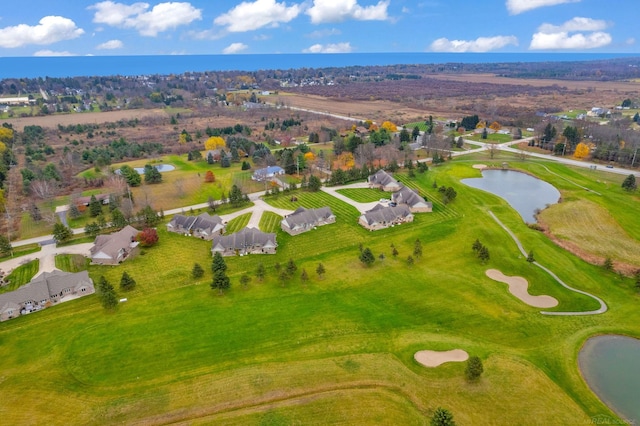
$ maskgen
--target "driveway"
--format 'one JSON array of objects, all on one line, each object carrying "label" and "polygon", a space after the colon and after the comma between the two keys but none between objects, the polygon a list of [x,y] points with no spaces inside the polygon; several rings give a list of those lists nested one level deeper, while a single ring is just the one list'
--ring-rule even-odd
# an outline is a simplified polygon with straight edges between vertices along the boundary
[{"label": "driveway", "polygon": [[14,269],[23,264],[27,263],[36,259],[40,259],[39,269],[36,275],[37,276],[44,272],[50,272],[56,269],[55,266],[55,256],[59,254],[80,254],[88,257],[90,254],[90,249],[93,245],[92,242],[57,248],[55,244],[43,245],[41,251],[24,256],[10,259],[0,263],[0,268],[5,274],[9,274]]},{"label": "driveway", "polygon": [[[368,182],[359,182],[357,183],[349,184],[345,185],[328,187],[324,186],[320,188],[322,191],[342,201],[355,207],[359,212],[363,214],[371,209],[380,203],[378,201],[366,203],[357,202],[337,192],[338,190],[342,189],[365,188],[369,188]],[[391,198],[391,193],[380,191],[380,198]]]}]

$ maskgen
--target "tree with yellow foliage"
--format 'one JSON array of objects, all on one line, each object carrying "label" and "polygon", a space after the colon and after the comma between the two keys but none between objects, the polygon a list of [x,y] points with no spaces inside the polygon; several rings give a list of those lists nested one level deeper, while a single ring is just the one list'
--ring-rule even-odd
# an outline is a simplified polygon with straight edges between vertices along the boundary
[{"label": "tree with yellow foliage", "polygon": [[350,152],[343,152],[343,153],[339,155],[336,159],[336,161],[339,167],[348,169],[353,168],[355,164],[355,160],[353,154]]},{"label": "tree with yellow foliage", "polygon": [[503,127],[496,121],[495,121],[488,127],[491,129],[497,132],[498,131]]},{"label": "tree with yellow foliage", "polygon": [[479,121],[477,125],[476,126],[477,129],[484,128],[486,128],[486,121]]},{"label": "tree with yellow foliage", "polygon": [[305,161],[313,161],[315,160],[315,156],[313,152],[310,151],[304,154]]},{"label": "tree with yellow foliage", "polygon": [[219,136],[212,136],[205,141],[204,146],[206,150],[208,150],[223,149],[226,145],[226,144],[223,138]]},{"label": "tree with yellow foliage", "polygon": [[13,139],[14,135],[14,133],[12,129],[5,127],[0,127],[0,142],[1,142],[6,145],[11,143]]},{"label": "tree with yellow foliage", "polygon": [[384,121],[381,125],[380,127],[387,130],[389,132],[396,132],[397,130],[397,126],[393,123],[389,121]]},{"label": "tree with yellow foliage", "polygon": [[578,159],[582,159],[587,157],[589,155],[590,151],[589,147],[584,143],[580,142],[575,148],[574,157]]}]

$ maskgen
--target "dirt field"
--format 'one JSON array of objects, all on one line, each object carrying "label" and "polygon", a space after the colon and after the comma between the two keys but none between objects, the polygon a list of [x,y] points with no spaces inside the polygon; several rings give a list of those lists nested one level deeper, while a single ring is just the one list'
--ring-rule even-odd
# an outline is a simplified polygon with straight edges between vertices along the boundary
[{"label": "dirt field", "polygon": [[161,109],[154,109],[150,110],[140,109],[133,109],[131,110],[125,110],[105,112],[93,112],[74,114],[41,116],[37,117],[30,117],[10,118],[1,121],[12,124],[14,129],[21,130],[26,126],[31,125],[37,125],[48,128],[56,128],[59,124],[65,126],[75,124],[79,124],[116,122],[120,120],[138,119],[149,116],[161,116],[166,117],[167,113]]}]

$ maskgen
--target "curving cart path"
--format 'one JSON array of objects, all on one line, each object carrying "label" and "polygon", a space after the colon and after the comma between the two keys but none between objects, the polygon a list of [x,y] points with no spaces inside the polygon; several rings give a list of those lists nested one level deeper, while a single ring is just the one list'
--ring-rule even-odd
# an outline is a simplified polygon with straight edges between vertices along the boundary
[{"label": "curving cart path", "polygon": [[[599,302],[600,308],[592,311],[576,312],[557,312],[541,311],[541,314],[559,316],[569,316],[592,315],[605,313],[608,309],[606,303],[600,298],[584,291],[573,288],[565,283],[553,272],[544,266],[534,261],[533,264],[545,271],[560,284],[569,290],[592,298]],[[508,233],[515,242],[520,251],[525,257],[528,255],[520,242],[513,232],[508,228],[490,211],[488,211],[489,215]]]}]

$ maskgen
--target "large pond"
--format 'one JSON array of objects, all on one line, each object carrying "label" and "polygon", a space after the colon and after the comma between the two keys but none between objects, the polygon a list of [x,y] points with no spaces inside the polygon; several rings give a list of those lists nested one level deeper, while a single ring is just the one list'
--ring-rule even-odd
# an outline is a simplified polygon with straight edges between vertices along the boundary
[{"label": "large pond", "polygon": [[600,399],[628,423],[640,425],[640,340],[628,337],[615,335],[605,335],[591,338],[585,343],[578,356],[579,366],[583,376],[591,389],[598,395]]},{"label": "large pond", "polygon": [[560,198],[560,192],[554,187],[548,183],[524,173],[512,170],[485,170],[482,172],[483,178],[475,178],[463,179],[462,182],[466,185],[492,193],[504,199],[521,215],[525,222],[530,223],[536,223],[535,215],[536,211],[546,208],[548,205],[557,203]]},{"label": "large pond", "polygon": [[[168,164],[161,164],[153,166],[160,172],[167,172],[175,170],[175,166]],[[133,169],[140,174],[144,174],[144,168],[137,167]]]}]

